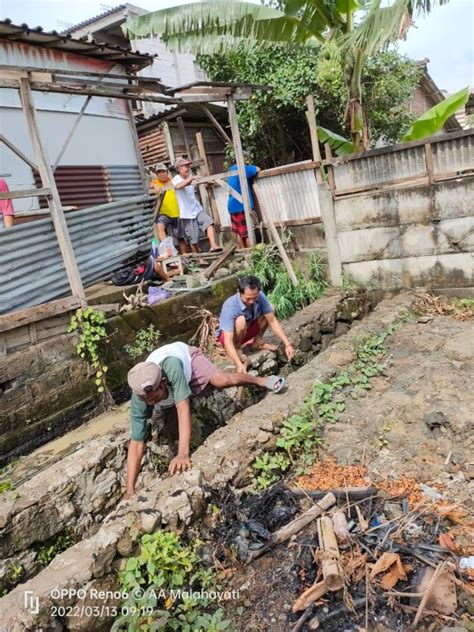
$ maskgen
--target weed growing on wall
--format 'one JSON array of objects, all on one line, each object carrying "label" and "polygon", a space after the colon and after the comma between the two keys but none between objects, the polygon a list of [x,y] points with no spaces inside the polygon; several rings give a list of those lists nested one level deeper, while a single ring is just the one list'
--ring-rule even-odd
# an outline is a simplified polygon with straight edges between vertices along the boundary
[{"label": "weed growing on wall", "polygon": [[139,360],[146,354],[150,353],[156,349],[161,335],[160,331],[156,329],[154,325],[150,324],[147,328],[138,330],[136,334],[134,343],[130,345],[125,345],[125,350],[132,360]]},{"label": "weed growing on wall", "polygon": [[58,555],[74,545],[75,542],[69,530],[66,529],[55,536],[46,544],[41,547],[38,552],[38,561],[42,567],[48,566],[51,561]]},{"label": "weed growing on wall", "polygon": [[[326,278],[326,267],[320,255],[316,253],[311,256],[306,276],[294,261],[293,265],[299,284],[295,287],[291,281],[274,244],[258,244],[252,252],[250,267],[245,273],[254,275],[259,278],[264,292],[274,307],[277,317],[284,319],[289,318],[297,311],[320,297],[328,285]],[[287,236],[285,242],[289,242]]]},{"label": "weed growing on wall", "polygon": [[76,351],[79,356],[87,361],[92,370],[95,372],[95,382],[98,392],[103,395],[108,404],[114,403],[106,385],[105,375],[108,369],[99,356],[99,342],[107,337],[107,333],[105,327],[106,319],[104,313],[91,307],[83,309],[78,309],[72,317],[67,332],[70,333],[76,331],[79,336],[79,340],[76,346]]},{"label": "weed growing on wall", "polygon": [[204,568],[197,552],[200,543],[196,541],[193,545],[183,545],[176,533],[159,530],[154,533],[142,535],[139,555],[128,559],[119,575],[121,593],[128,595],[120,609],[120,615],[113,624],[111,632],[134,630],[142,632],[167,632],[173,630],[181,632],[218,632],[222,630],[231,630],[231,622],[224,619],[222,609],[217,607],[218,599],[211,599],[215,595],[221,595],[214,571]]},{"label": "weed growing on wall", "polygon": [[255,491],[265,490],[291,468],[295,475],[309,473],[310,467],[317,457],[318,450],[322,444],[324,424],[336,422],[345,409],[347,397],[358,399],[364,391],[371,389],[370,379],[385,372],[391,360],[385,349],[385,340],[400,329],[405,322],[413,317],[409,314],[394,323],[381,333],[362,339],[354,362],[336,376],[324,383],[316,382],[309,397],[297,411],[283,422],[276,444],[276,451],[265,452],[255,459],[251,466],[253,476],[252,480]]}]

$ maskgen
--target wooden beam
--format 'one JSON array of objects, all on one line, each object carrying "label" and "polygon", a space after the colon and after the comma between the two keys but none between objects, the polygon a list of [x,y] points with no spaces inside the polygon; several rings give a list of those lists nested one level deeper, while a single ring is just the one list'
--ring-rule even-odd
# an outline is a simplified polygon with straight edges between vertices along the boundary
[{"label": "wooden beam", "polygon": [[66,138],[60,151],[52,168],[53,175],[56,170],[62,157],[64,154],[75,131],[80,121],[92,98],[89,94],[86,99],[78,114],[70,131]]},{"label": "wooden beam", "polygon": [[67,226],[55,180],[41,137],[37,120],[36,112],[28,79],[20,79],[20,98],[27,122],[43,186],[51,190],[51,195],[48,199],[49,206],[60,249],[73,296],[79,299],[85,306],[87,303],[83,286]]},{"label": "wooden beam", "polygon": [[193,160],[193,156],[192,155],[191,150],[187,136],[185,126],[182,117],[177,117],[176,121],[180,132],[183,143],[185,145],[186,149],[187,156],[189,160]]},{"label": "wooden beam", "polygon": [[241,194],[238,192],[232,187],[224,180],[220,179],[216,179],[216,184],[225,188],[228,192],[230,194],[239,202],[243,205],[243,200]]},{"label": "wooden beam", "polygon": [[81,307],[81,301],[75,297],[68,297],[17,311],[6,315],[0,316],[0,332],[7,331],[13,329],[57,315],[72,311]]},{"label": "wooden beam", "polygon": [[287,174],[297,172],[308,170],[313,170],[320,167],[321,163],[309,160],[302,162],[286,165],[281,166],[260,171],[258,174],[257,179],[279,175]]},{"label": "wooden beam", "polygon": [[22,160],[32,168],[32,170],[38,172],[38,168],[36,164],[31,161],[25,154],[3,135],[0,135],[0,142],[2,142],[8,147]]},{"label": "wooden beam", "polygon": [[[311,143],[312,147],[313,161],[321,163],[321,156],[319,146],[314,99],[314,95],[308,95],[306,98],[307,108],[306,115],[310,131]],[[317,171],[316,178],[318,183],[323,181],[322,176],[319,170]]]},{"label": "wooden beam", "polygon": [[234,97],[230,95],[227,100],[229,116],[229,120],[232,134],[233,144],[235,157],[238,168],[238,173],[241,187],[241,191],[248,233],[249,244],[252,246],[256,244],[254,228],[252,220],[248,182],[246,177],[245,162],[243,154]]},{"label": "wooden beam", "polygon": [[163,129],[164,135],[165,140],[168,151],[169,158],[172,165],[174,165],[175,159],[175,154],[168,123],[166,121],[163,125]]},{"label": "wooden beam", "polygon": [[[210,171],[205,150],[204,142],[202,132],[196,132],[196,138],[197,146],[200,158],[203,160],[202,173],[203,171],[205,177],[210,175]],[[209,188],[207,192],[209,199],[211,210],[213,220],[216,228],[220,228],[220,224],[221,224],[217,205],[213,189]]]},{"label": "wooden beam", "polygon": [[0,192],[0,199],[16,199],[33,197],[44,196],[48,196],[51,194],[51,190],[47,188],[42,188],[38,189],[33,189],[15,191],[5,192]]},{"label": "wooden beam", "polygon": [[274,241],[276,244],[283,262],[290,278],[294,286],[298,286],[298,280],[292,266],[272,219],[269,214],[261,190],[257,184],[254,184],[254,191],[258,199],[260,208],[264,222],[268,225]]},{"label": "wooden beam", "polygon": [[204,272],[204,276],[209,280],[215,273],[223,264],[235,251],[237,247],[235,243],[231,243],[227,247],[220,257],[209,266]]},{"label": "wooden beam", "polygon": [[215,128],[221,136],[225,143],[232,144],[232,140],[231,139],[217,120],[207,106],[201,103],[201,107]]}]

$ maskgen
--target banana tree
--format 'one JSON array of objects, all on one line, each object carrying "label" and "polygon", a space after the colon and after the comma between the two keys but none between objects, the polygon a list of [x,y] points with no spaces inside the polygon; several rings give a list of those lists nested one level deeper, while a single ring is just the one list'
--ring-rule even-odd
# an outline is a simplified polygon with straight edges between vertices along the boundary
[{"label": "banana tree", "polygon": [[[321,46],[331,40],[340,48],[348,95],[346,118],[351,130],[352,141],[356,152],[369,147],[369,136],[362,106],[362,73],[367,58],[388,46],[391,42],[404,37],[415,11],[429,12],[436,0],[394,0],[389,6],[381,6],[381,0],[283,0],[284,11],[237,0],[216,0],[212,2],[197,2],[146,14],[126,22],[122,28],[131,39],[158,36],[171,47],[192,52],[209,54],[230,50],[239,42],[245,42],[248,46],[278,44],[289,46],[301,45],[314,47]],[[442,4],[450,0],[438,0]]]}]

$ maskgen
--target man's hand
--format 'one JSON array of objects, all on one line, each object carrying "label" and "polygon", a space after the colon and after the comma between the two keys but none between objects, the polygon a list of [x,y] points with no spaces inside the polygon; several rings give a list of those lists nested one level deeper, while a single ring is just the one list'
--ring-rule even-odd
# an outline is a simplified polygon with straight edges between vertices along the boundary
[{"label": "man's hand", "polygon": [[169,474],[172,475],[176,473],[184,472],[192,467],[189,455],[181,455],[179,454],[171,460],[169,467]]},{"label": "man's hand", "polygon": [[287,343],[289,344],[285,345],[285,352],[288,359],[288,361],[290,361],[294,358],[295,354],[295,350],[292,344],[291,343]]}]

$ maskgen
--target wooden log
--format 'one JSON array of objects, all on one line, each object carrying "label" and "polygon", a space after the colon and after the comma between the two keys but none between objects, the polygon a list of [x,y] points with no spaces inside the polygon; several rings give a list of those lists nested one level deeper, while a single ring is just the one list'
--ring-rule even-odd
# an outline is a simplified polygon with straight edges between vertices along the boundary
[{"label": "wooden log", "polygon": [[358,487],[336,488],[329,490],[319,491],[321,490],[307,490],[303,488],[295,488],[293,487],[289,488],[292,493],[293,494],[298,497],[308,497],[314,500],[318,500],[324,497],[330,491],[338,500],[340,499],[352,501],[362,500],[377,495],[378,491],[375,486],[368,486],[366,487]]},{"label": "wooden log", "polygon": [[236,248],[236,244],[229,244],[229,245],[218,259],[211,264],[204,272],[204,276],[208,279],[210,279],[229,257],[234,253]]},{"label": "wooden log", "polygon": [[324,516],[319,519],[317,524],[318,530],[318,535],[320,547],[323,552],[322,566],[323,576],[327,588],[331,591],[336,591],[341,589],[344,583],[342,574],[337,560],[340,556],[332,521],[328,516]]},{"label": "wooden log", "polygon": [[257,184],[254,185],[254,190],[257,197],[264,222],[269,226],[273,239],[276,244],[285,267],[292,282],[295,287],[298,286],[298,281],[288,256],[284,248],[279,235],[266,207],[266,203],[264,202],[262,193]]},{"label": "wooden log", "polygon": [[[321,163],[321,156],[319,146],[316,117],[314,96],[309,94],[306,98],[307,108],[306,115],[310,131],[311,145],[312,145],[313,161]],[[323,180],[320,168],[317,169],[316,176],[317,182],[321,184]]]},{"label": "wooden log", "polygon": [[311,522],[323,514],[328,509],[335,504],[336,500],[333,494],[328,493],[320,501],[300,516],[281,528],[273,534],[268,543],[260,549],[250,552],[248,561],[258,558],[264,553],[290,538],[301,530]]},{"label": "wooden log", "polygon": [[338,543],[342,545],[346,544],[350,541],[351,537],[349,530],[348,525],[345,514],[342,510],[339,510],[334,513],[332,517],[334,529],[335,536]]},{"label": "wooden log", "polygon": [[[200,159],[202,159],[204,164],[201,169],[203,173],[206,177],[210,176],[210,171],[205,150],[203,136],[201,132],[196,132],[196,140]],[[214,222],[215,228],[218,229],[221,224],[217,205],[213,189],[209,188],[207,192],[209,199],[211,210],[212,218]]]},{"label": "wooden log", "polygon": [[324,580],[319,582],[315,583],[309,588],[305,590],[295,602],[292,608],[292,612],[304,610],[327,593],[329,590]]},{"label": "wooden log", "polygon": [[207,106],[201,103],[201,107],[206,114],[213,125],[218,132],[221,136],[225,143],[232,144],[232,140],[231,139],[211,112],[207,107]]}]

